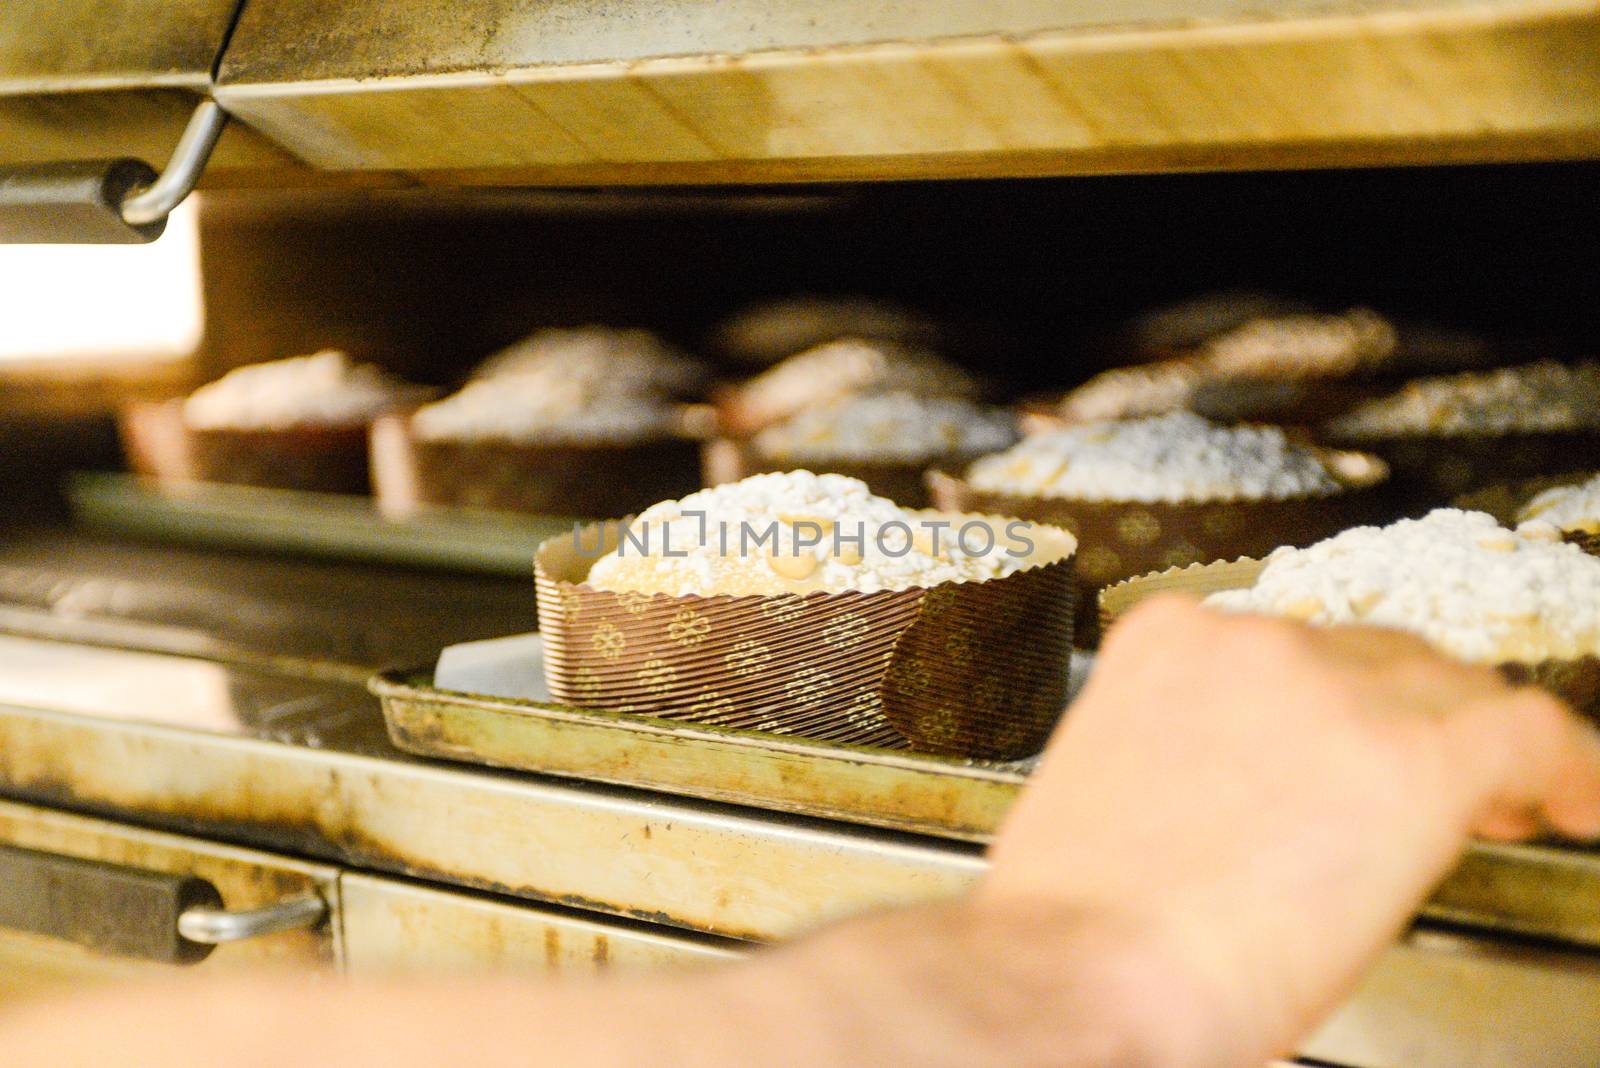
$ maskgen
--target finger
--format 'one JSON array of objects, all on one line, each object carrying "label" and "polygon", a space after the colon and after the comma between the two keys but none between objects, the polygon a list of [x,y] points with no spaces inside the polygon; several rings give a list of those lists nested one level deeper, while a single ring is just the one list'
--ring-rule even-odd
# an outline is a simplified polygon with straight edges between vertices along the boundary
[{"label": "finger", "polygon": [[1342,624],[1318,629],[1326,650],[1343,654],[1353,660],[1378,663],[1385,665],[1404,659],[1439,660],[1442,655],[1437,648],[1416,635],[1394,629],[1364,624]]},{"label": "finger", "polygon": [[1118,656],[1126,645],[1133,655],[1143,655],[1152,640],[1162,640],[1157,636],[1192,627],[1200,622],[1212,619],[1212,614],[1202,610],[1197,599],[1190,595],[1175,592],[1159,594],[1141,601],[1110,626],[1102,638],[1100,652],[1102,658]]},{"label": "finger", "polygon": [[1535,837],[1544,829],[1538,811],[1528,807],[1492,806],[1490,810],[1478,818],[1472,829],[1474,835],[1481,838],[1501,842],[1519,842]]},{"label": "finger", "polygon": [[1554,830],[1570,837],[1588,840],[1600,839],[1600,734],[1589,724],[1573,719],[1570,724],[1573,737],[1568,758],[1559,771],[1544,804],[1544,816]]},{"label": "finger", "polygon": [[1460,772],[1458,799],[1470,824],[1489,811],[1520,808],[1542,810],[1557,831],[1584,836],[1600,833],[1600,750],[1586,735],[1585,727],[1558,701],[1542,691],[1522,688],[1471,703],[1445,724]]}]

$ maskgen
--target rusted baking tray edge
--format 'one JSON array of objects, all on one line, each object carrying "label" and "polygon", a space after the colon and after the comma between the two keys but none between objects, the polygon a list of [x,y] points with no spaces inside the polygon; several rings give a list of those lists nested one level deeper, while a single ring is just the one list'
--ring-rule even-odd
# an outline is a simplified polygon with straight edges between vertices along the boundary
[{"label": "rusted baking tray edge", "polygon": [[990,836],[1026,778],[1022,766],[977,763],[877,749],[820,743],[756,732],[697,726],[628,714],[577,709],[555,704],[469,694],[434,688],[430,671],[381,672],[368,687],[380,699],[392,742],[400,749],[415,754],[660,791],[685,796],[976,842]]}]

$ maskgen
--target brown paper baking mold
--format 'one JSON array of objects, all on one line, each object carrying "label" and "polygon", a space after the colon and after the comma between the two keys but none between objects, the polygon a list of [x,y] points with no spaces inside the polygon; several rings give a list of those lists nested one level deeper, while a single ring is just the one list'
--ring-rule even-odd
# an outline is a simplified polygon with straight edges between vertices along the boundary
[{"label": "brown paper baking mold", "polygon": [[214,482],[324,492],[365,493],[368,489],[367,425],[273,429],[201,429],[188,426],[182,418],[182,400],[132,402],[119,411],[119,432],[131,469],[169,487],[195,482]]},{"label": "brown paper baking mold", "polygon": [[[1126,580],[1101,591],[1098,604],[1102,625],[1108,627],[1142,600],[1160,593],[1184,593],[1201,596],[1225,590],[1246,588],[1254,584],[1265,564],[1263,560],[1246,558],[1171,569]],[[1538,686],[1560,698],[1582,715],[1600,724],[1600,657],[1585,657],[1570,660],[1550,659],[1534,663],[1509,662],[1494,665],[1501,674],[1514,684]]]},{"label": "brown paper baking mold", "polygon": [[1600,469],[1600,431],[1583,431],[1510,433],[1494,435],[1402,435],[1369,438],[1325,433],[1325,440],[1339,447],[1371,451],[1391,465],[1390,495],[1397,513],[1417,516],[1434,507],[1446,505],[1458,496],[1499,484],[1515,483],[1583,468]]},{"label": "brown paper baking mold", "polygon": [[1346,528],[1386,518],[1382,489],[1387,473],[1384,463],[1368,454],[1324,451],[1325,463],[1347,488],[1334,494],[1270,499],[1223,499],[1189,502],[1119,502],[1019,496],[982,490],[942,471],[929,471],[928,480],[935,507],[948,511],[995,513],[1061,526],[1079,538],[1076,574],[1081,585],[1078,630],[1079,643],[1089,648],[1098,640],[1097,591],[1113,582],[1165,568],[1246,556],[1262,556],[1281,545],[1306,546]]},{"label": "brown paper baking mold", "polygon": [[397,413],[375,420],[371,434],[372,479],[380,509],[387,515],[404,516],[426,506],[459,506],[541,514],[615,517],[638,511],[657,501],[680,497],[698,488],[698,444],[680,437],[666,436],[642,442],[611,445],[538,445],[499,441],[438,441],[421,439],[412,434],[410,415]]},{"label": "brown paper baking mold", "polygon": [[621,528],[611,523],[547,540],[537,553],[536,578],[548,686],[555,699],[575,705],[847,743],[987,759],[1015,759],[1039,751],[1066,702],[1074,607],[1073,538],[1059,529],[1033,528],[1036,565],[996,580],[885,592],[814,593],[803,596],[675,596],[599,591],[582,583],[596,556],[616,546]]}]

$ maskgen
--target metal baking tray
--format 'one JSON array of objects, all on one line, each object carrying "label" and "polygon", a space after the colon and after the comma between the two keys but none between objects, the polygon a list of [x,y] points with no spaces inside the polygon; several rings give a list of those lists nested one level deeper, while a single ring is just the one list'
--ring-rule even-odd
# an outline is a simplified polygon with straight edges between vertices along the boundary
[{"label": "metal baking tray", "polygon": [[95,472],[74,474],[67,490],[75,519],[81,526],[184,544],[274,552],[497,575],[531,576],[533,552],[546,537],[571,530],[578,520],[571,517],[526,515],[470,509],[436,508],[402,519],[381,516],[370,497],[217,484],[196,484],[164,490],[148,480],[124,474]]},{"label": "metal baking tray", "polygon": [[378,673],[368,684],[381,703],[391,740],[400,749],[415,754],[633,787],[760,808],[971,841],[987,840],[1023,784],[1030,762],[988,763],[812,741],[754,731],[700,726],[630,714],[571,708],[548,701],[490,697],[435,688],[431,670]]},{"label": "metal baking tray", "polygon": [[[483,696],[435,688],[431,670],[381,672],[367,686],[380,700],[390,737],[397,748],[419,755],[605,783],[972,842],[988,842],[1025,781],[1034,761],[991,764],[892,751],[817,743],[747,731],[691,726],[678,722],[566,707],[548,701]],[[1600,949],[1600,850],[1553,843],[1504,844],[1477,841],[1421,912],[1425,918]]]}]

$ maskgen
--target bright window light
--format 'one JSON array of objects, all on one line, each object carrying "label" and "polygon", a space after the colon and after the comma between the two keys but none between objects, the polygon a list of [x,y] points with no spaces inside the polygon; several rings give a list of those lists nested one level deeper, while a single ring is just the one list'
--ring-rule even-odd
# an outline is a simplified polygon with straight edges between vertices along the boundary
[{"label": "bright window light", "polygon": [[0,362],[66,359],[176,359],[190,356],[199,344],[203,322],[196,206],[192,199],[172,214],[163,237],[149,245],[0,245]]}]

